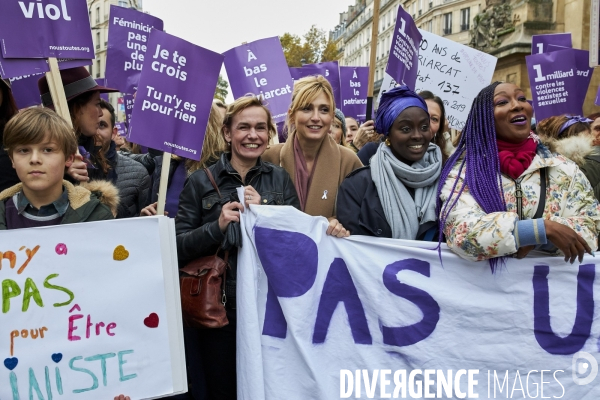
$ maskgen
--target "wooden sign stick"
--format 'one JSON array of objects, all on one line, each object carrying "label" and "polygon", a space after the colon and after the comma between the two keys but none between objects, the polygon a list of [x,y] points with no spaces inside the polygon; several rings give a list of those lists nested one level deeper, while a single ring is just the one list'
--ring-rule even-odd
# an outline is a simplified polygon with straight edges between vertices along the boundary
[{"label": "wooden sign stick", "polygon": [[57,114],[64,118],[72,128],[72,122],[69,111],[66,97],[58,65],[57,59],[51,56],[48,60],[50,71],[46,73],[46,76],[55,110]]},{"label": "wooden sign stick", "polygon": [[[157,211],[157,215],[164,215],[166,203],[166,196],[171,160],[172,154],[164,151],[162,160],[161,175],[159,189],[159,193]],[[170,216],[173,218],[176,216]]]},{"label": "wooden sign stick", "polygon": [[380,0],[374,0],[373,7],[373,17],[371,41],[370,51],[369,74],[368,88],[367,101],[366,120],[372,120],[373,103],[374,81],[375,72],[376,66],[376,58],[378,34],[379,16]]}]

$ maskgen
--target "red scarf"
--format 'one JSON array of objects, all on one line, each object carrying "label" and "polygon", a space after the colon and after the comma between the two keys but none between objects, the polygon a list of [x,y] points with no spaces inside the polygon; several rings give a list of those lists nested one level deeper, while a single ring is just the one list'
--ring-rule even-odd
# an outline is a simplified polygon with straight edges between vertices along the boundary
[{"label": "red scarf", "polygon": [[497,145],[499,153],[500,165],[501,172],[509,176],[514,179],[517,179],[530,165],[536,154],[537,145],[533,138],[527,138],[524,142],[517,144],[502,141],[497,139]]}]

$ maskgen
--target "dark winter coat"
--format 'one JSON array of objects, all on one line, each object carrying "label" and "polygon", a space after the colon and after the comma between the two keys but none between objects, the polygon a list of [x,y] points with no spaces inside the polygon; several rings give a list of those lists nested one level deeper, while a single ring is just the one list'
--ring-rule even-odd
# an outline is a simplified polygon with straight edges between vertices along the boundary
[{"label": "dark winter coat", "polygon": [[[210,182],[204,170],[198,170],[190,175],[180,196],[178,212],[176,217],[177,251],[180,268],[198,257],[215,254],[225,238],[219,227],[218,221],[221,211],[222,205],[232,201],[239,201],[236,190],[241,185],[245,186],[250,185],[260,193],[262,199],[261,204],[268,205],[290,205],[300,210],[300,205],[295,188],[287,172],[282,168],[269,163],[258,160],[257,165],[248,171],[244,183],[229,161],[230,153],[224,153],[218,162],[208,168],[212,174],[223,198],[221,199]],[[233,248],[230,252],[229,259],[231,270],[227,272],[228,287],[234,286],[237,267],[237,248]]]},{"label": "dark winter coat", "polygon": [[[63,184],[68,193],[69,202],[69,206],[60,223],[61,225],[74,223],[100,221],[113,219],[116,213],[119,200],[118,191],[110,182],[104,181],[93,181],[76,186],[65,180]],[[6,230],[5,205],[7,200],[22,190],[22,184],[20,183],[10,188],[5,190],[0,193],[0,230]]]},{"label": "dark winter coat", "polygon": [[4,127],[0,123],[0,192],[6,189],[19,183],[20,181],[16,173],[16,171],[12,166],[12,162],[9,157],[8,153],[5,151],[4,146],[2,140]]},{"label": "dark winter coat", "polygon": [[[348,175],[339,188],[336,202],[337,220],[353,235],[360,235],[392,238],[392,230],[387,220],[377,192],[377,188],[372,180],[370,166],[357,169]],[[437,240],[437,222],[430,222],[420,226],[415,240]]]},{"label": "dark winter coat", "polygon": [[118,153],[116,166],[117,178],[116,185],[119,190],[120,200],[118,211],[117,218],[126,218],[139,216],[142,209],[148,204],[150,184],[150,177],[144,165]]}]

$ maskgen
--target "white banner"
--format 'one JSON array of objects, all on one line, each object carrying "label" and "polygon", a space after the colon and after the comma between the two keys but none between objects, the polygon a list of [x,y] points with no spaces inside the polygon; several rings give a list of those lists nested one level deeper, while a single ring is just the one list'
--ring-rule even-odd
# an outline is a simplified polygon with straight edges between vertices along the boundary
[{"label": "white banner", "polygon": [[0,400],[33,399],[38,400],[65,399],[111,399],[121,393],[129,395],[132,399],[155,398],[187,390],[176,253],[174,221],[166,217],[146,217],[140,218],[7,231],[0,231],[0,274],[2,305],[0,316],[0,352],[3,363],[0,367]]},{"label": "white banner", "polygon": [[580,266],[567,264],[561,259],[536,254],[522,260],[508,259],[504,269],[492,276],[488,263],[464,261],[442,246],[443,267],[434,243],[373,238],[357,236],[339,240],[325,235],[327,221],[323,218],[312,218],[290,207],[253,206],[242,217],[243,245],[238,262],[238,398],[251,400],[369,398],[534,398],[598,399],[600,395],[598,372],[600,322],[594,296],[600,289],[593,260],[588,255]]}]

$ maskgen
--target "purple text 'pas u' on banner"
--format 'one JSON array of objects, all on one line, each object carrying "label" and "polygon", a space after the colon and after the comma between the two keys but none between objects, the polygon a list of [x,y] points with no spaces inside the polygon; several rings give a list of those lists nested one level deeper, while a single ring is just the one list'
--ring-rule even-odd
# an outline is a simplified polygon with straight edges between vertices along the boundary
[{"label": "purple text 'pas u' on banner", "polygon": [[263,98],[271,112],[275,123],[285,121],[291,98],[293,83],[285,57],[278,37],[272,37],[251,42],[231,49],[224,53],[225,58],[224,62],[233,95],[236,99],[250,93]]},{"label": "purple text 'pas u' on banner", "polygon": [[2,0],[0,16],[0,38],[1,50],[5,58],[50,58],[95,59],[87,5],[85,1],[49,0],[26,1]]},{"label": "purple text 'pas u' on banner", "polygon": [[364,122],[366,117],[366,111],[369,71],[369,67],[340,67],[340,73],[341,105],[341,109],[346,117],[353,117],[360,123]]},{"label": "purple text 'pas u' on banner", "polygon": [[290,73],[294,81],[307,76],[317,75],[321,75],[328,80],[332,87],[334,96],[334,100],[337,108],[341,109],[340,77],[339,70],[339,66],[337,61],[328,61],[330,62],[325,62],[313,64],[308,64],[301,67],[290,68]]},{"label": "purple text 'pas u' on banner", "polygon": [[552,116],[565,114],[576,115],[582,115],[582,108],[593,71],[588,65],[589,55],[588,51],[576,49],[568,49],[547,53],[537,54],[526,57],[526,61],[533,98],[533,104],[536,120],[539,121]]},{"label": "purple text 'pas u' on banner", "polygon": [[220,54],[213,52],[161,31],[152,30],[148,42],[148,52],[141,75],[131,120],[129,137],[132,142],[194,160],[200,159],[204,136],[223,58]]},{"label": "purple text 'pas u' on banner", "polygon": [[402,83],[414,90],[418,71],[418,62],[419,48],[422,37],[411,16],[399,5],[389,57],[386,69],[386,73],[390,76],[397,82]]},{"label": "purple text 'pas u' on banner", "polygon": [[110,10],[106,70],[106,84],[124,93],[135,93],[146,54],[149,36],[152,29],[163,30],[163,20],[133,9],[128,9],[112,5]]}]

